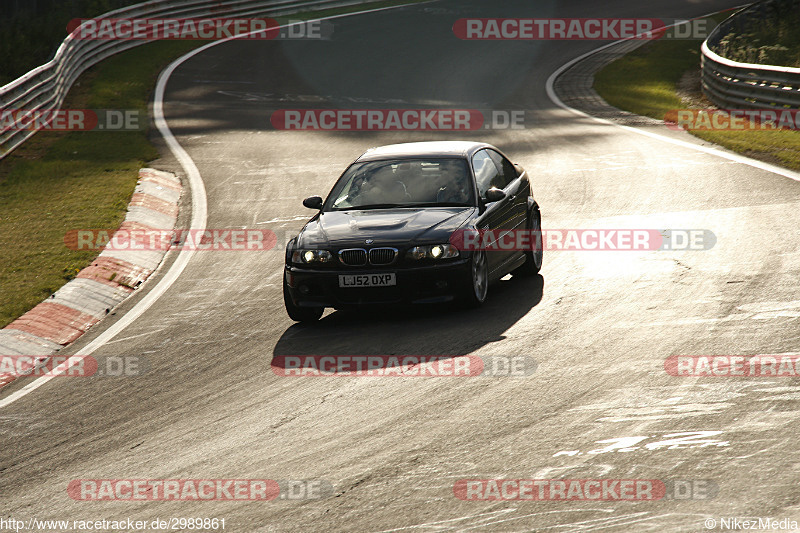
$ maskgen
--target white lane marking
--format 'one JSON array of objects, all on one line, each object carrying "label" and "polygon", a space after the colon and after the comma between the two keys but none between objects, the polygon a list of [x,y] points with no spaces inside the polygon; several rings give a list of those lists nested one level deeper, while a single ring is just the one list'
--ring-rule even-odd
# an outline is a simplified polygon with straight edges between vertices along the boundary
[{"label": "white lane marking", "polygon": [[722,447],[730,447],[730,441],[723,441],[718,439],[704,438],[721,435],[723,431],[713,430],[711,431],[692,431],[673,433],[663,435],[663,440],[652,442],[640,446],[636,445],[643,441],[656,438],[656,436],[639,436],[614,438],[596,441],[597,444],[609,444],[602,448],[583,452],[579,450],[570,450],[560,451],[552,456],[556,457],[562,455],[574,456],[579,455],[594,455],[608,453],[626,453],[641,450],[650,451],[703,448],[711,446]]},{"label": "white lane marking", "polygon": [[295,216],[293,217],[280,217],[260,222],[254,223],[257,225],[274,223],[283,222],[291,222],[304,220],[308,220],[309,216]]},{"label": "white lane marking", "polygon": [[[154,99],[153,111],[155,124],[171,151],[186,173],[192,195],[192,215],[190,228],[204,230],[207,222],[207,200],[204,182],[194,161],[176,139],[168,126],[163,110],[165,90],[170,77],[179,66],[196,55],[220,44],[248,36],[260,32],[256,31],[209,43],[185,54],[169,65],[159,76]],[[91,354],[116,336],[145,312],[173,285],[196,252],[189,251],[180,254],[170,268],[156,286],[118,321],[80,351],[80,357],[76,354],[54,369],[53,375],[39,378],[4,398],[0,399],[0,408],[6,407],[42,386],[61,373],[77,364],[80,359]],[[417,4],[404,4],[348,13],[284,25],[279,28],[286,28],[296,25],[399,8]]]},{"label": "white lane marking", "polygon": [[143,333],[125,337],[112,340],[107,342],[106,344],[111,344],[119,342],[123,342],[131,339],[138,338],[151,335],[162,332],[166,328],[162,327],[154,330]]},{"label": "white lane marking", "polygon": [[549,76],[546,83],[546,92],[551,101],[559,107],[565,110],[602,124],[610,125],[634,133],[682,147],[698,151],[723,158],[755,168],[783,176],[796,181],[800,181],[800,173],[735,154],[726,152],[720,149],[698,145],[693,143],[672,138],[659,134],[628,126],[622,125],[606,119],[599,118],[566,105],[555,93],[554,84],[558,76],[577,63],[596,53],[626,41],[622,40],[604,45],[581,55],[564,64]]}]

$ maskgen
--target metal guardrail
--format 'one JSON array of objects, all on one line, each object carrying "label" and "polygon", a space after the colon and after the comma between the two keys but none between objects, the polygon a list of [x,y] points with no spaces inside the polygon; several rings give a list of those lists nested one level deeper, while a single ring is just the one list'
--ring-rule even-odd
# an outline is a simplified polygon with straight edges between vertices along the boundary
[{"label": "metal guardrail", "polygon": [[705,95],[718,107],[728,109],[800,109],[800,68],[796,68],[736,62],[722,57],[710,49],[718,45],[722,37],[735,28],[740,34],[747,26],[748,21],[764,17],[766,13],[778,6],[795,10],[800,9],[800,0],[766,0],[752,5],[734,14],[714,29],[701,47],[702,88]]},{"label": "metal guardrail", "polygon": [[[59,109],[72,85],[83,72],[110,56],[151,41],[141,40],[86,40],[74,39],[68,36],[58,49],[52,60],[0,88],[0,111],[13,109],[37,112],[51,112]],[[225,17],[284,16],[308,11],[351,6],[365,3],[369,0],[153,0],[109,12],[97,18],[221,18]],[[36,130],[20,129],[12,125],[6,125],[0,132],[0,160],[6,156],[35,134]]]}]

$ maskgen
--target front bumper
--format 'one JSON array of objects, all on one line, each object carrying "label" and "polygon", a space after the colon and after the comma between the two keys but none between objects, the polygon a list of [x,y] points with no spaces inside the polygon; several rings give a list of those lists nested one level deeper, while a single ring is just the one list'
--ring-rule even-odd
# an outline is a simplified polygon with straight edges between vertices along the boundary
[{"label": "front bumper", "polygon": [[[433,303],[452,301],[460,293],[471,286],[470,258],[460,258],[446,263],[397,268],[341,269],[311,269],[289,265],[285,266],[285,280],[291,297],[295,305],[305,307],[333,307],[337,309],[370,305]],[[397,285],[389,287],[361,287],[339,288],[339,275],[358,274],[381,274],[395,272]]]}]

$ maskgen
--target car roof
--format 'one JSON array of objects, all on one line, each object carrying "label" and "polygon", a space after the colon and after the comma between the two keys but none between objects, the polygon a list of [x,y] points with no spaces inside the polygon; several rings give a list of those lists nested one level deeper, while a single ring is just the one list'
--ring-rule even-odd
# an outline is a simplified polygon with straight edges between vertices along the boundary
[{"label": "car roof", "polygon": [[418,142],[395,144],[371,148],[359,157],[356,161],[369,161],[399,158],[432,157],[465,157],[482,148],[495,148],[487,143],[468,141],[429,141],[427,142]]}]

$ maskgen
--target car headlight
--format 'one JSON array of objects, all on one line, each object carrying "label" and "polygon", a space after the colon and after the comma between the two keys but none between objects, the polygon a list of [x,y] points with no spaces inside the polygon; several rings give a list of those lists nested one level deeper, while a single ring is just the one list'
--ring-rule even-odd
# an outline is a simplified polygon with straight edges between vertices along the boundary
[{"label": "car headlight", "polygon": [[326,263],[331,261],[332,255],[328,250],[295,250],[292,254],[292,263],[299,264]]},{"label": "car headlight", "polygon": [[459,257],[459,250],[454,246],[450,244],[434,244],[436,245],[419,246],[411,248],[407,253],[407,257],[414,260],[429,259],[439,260],[440,259],[449,259]]}]

